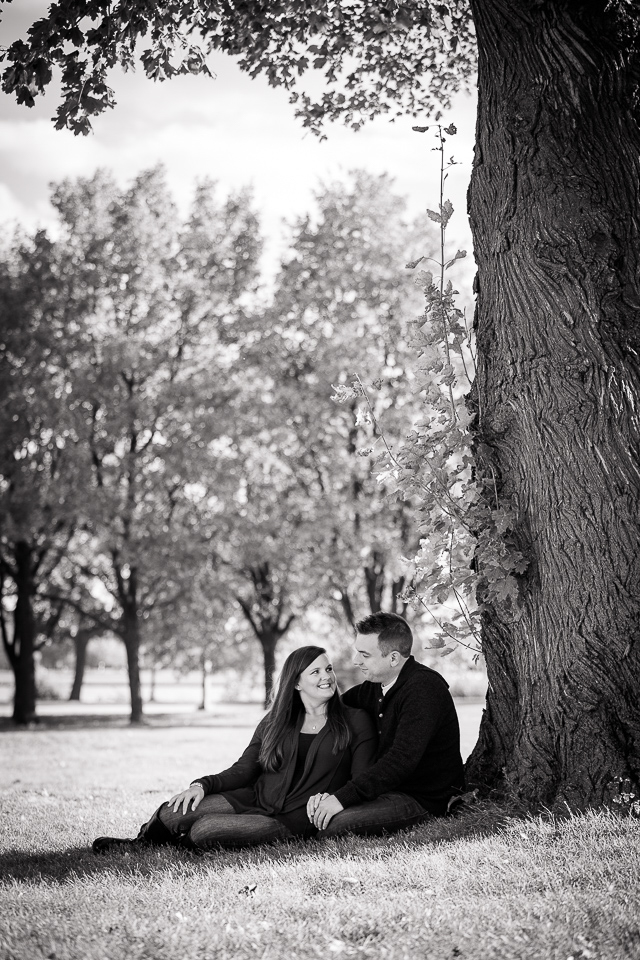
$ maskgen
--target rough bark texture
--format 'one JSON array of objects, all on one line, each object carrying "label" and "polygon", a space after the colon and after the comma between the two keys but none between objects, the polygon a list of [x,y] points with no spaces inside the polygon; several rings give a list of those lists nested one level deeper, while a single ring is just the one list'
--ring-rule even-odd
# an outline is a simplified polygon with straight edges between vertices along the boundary
[{"label": "rough bark texture", "polygon": [[19,541],[15,546],[14,563],[15,567],[16,605],[14,615],[14,633],[10,662],[14,673],[15,685],[13,719],[16,724],[24,725],[36,721],[36,690],[34,657],[36,634],[36,626],[33,608],[33,602],[35,589],[33,577],[33,551],[25,541]]},{"label": "rough bark texture", "polygon": [[478,269],[477,339],[479,364],[476,391],[480,468],[495,471],[500,499],[512,499],[518,514],[517,544],[531,562],[521,581],[522,613],[514,619],[494,609],[485,616],[483,641],[490,686],[479,741],[467,765],[469,780],[491,786],[506,783],[528,801],[580,808],[606,800],[614,776],[640,780],[640,513],[639,430],[640,368],[638,359],[640,320],[640,138],[635,97],[639,73],[637,55],[604,3],[473,0],[479,50],[479,97],[476,157],[468,200]]}]

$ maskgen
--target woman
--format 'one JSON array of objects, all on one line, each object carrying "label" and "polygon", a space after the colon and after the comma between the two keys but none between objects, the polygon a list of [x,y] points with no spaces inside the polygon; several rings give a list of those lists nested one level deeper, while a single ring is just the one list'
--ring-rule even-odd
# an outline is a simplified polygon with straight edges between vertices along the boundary
[{"label": "woman", "polygon": [[99,837],[93,844],[94,853],[102,853],[114,848],[139,844],[175,844],[189,849],[202,850],[223,846],[239,846],[316,834],[306,812],[307,801],[312,795],[333,792],[366,769],[372,762],[377,735],[367,712],[347,707],[341,700],[332,666],[323,647],[304,646],[291,654],[285,662],[271,709],[259,724],[249,745],[237,762],[221,773],[200,778],[159,808],[134,839]]}]

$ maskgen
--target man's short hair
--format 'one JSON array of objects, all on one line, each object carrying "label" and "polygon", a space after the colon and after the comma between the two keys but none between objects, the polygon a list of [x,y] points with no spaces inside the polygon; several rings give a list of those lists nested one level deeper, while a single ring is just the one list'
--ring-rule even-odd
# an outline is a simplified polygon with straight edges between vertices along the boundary
[{"label": "man's short hair", "polygon": [[407,659],[411,653],[413,642],[412,632],[406,620],[401,615],[380,612],[370,615],[356,623],[355,627],[358,634],[366,635],[377,634],[379,648],[383,656],[388,656],[394,650]]}]

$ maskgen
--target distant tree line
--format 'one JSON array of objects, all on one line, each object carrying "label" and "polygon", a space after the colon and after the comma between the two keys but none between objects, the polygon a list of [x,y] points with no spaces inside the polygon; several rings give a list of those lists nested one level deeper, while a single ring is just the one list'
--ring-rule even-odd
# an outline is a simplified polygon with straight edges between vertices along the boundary
[{"label": "distant tree line", "polygon": [[221,200],[213,183],[199,184],[189,215],[182,221],[160,169],[153,169],[122,190],[108,173],[56,185],[51,198],[59,221],[55,233],[17,234],[0,252],[0,624],[4,649],[15,677],[14,721],[23,725],[36,717],[35,653],[39,646],[73,636],[81,659],[92,636],[108,632],[121,639],[126,649],[133,723],[142,719],[140,654],[166,662],[214,660],[223,657],[225,620],[238,612],[263,652],[266,696],[272,687],[277,643],[308,609],[323,609],[351,626],[359,613],[384,608],[402,612],[410,568],[401,558],[415,555],[419,539],[412,503],[392,496],[376,475],[376,441],[371,422],[358,422],[355,406],[331,403],[332,385],[349,383],[355,373],[377,380],[376,417],[392,442],[409,429],[419,410],[405,325],[420,310],[420,297],[402,266],[416,254],[416,234],[387,178],[355,172],[349,183],[326,186],[317,193],[317,209],[294,224],[271,292],[266,293],[259,266],[263,244],[258,217],[246,190]]}]

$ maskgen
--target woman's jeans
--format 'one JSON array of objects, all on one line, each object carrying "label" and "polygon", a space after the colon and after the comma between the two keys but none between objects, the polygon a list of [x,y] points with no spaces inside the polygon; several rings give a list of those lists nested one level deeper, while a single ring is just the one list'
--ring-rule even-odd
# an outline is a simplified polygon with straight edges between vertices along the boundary
[{"label": "woman's jeans", "polygon": [[233,807],[224,797],[214,794],[204,798],[194,812],[190,807],[186,814],[182,815],[182,805],[174,812],[167,802],[157,809],[150,820],[142,826],[136,839],[150,844],[169,844],[189,849],[204,850],[225,847],[240,847],[292,838],[292,834],[285,826],[272,817],[254,814],[236,814]]},{"label": "woman's jeans", "polygon": [[409,795],[397,792],[388,792],[371,801],[344,809],[333,817],[325,830],[319,832],[318,837],[333,837],[348,833],[373,836],[408,828],[432,817],[416,800]]}]

